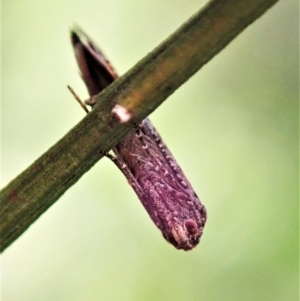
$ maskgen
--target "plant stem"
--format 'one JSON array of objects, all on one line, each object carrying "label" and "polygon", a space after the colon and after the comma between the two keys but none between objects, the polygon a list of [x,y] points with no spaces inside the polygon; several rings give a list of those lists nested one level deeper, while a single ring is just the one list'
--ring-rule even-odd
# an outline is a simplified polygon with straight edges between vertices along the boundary
[{"label": "plant stem", "polygon": [[[0,250],[2,251],[14,241],[70,187],[102,157],[101,151],[107,152],[123,138],[132,128],[132,121],[137,123],[146,117],[158,107],[162,102],[231,41],[250,24],[258,18],[278,0],[254,0],[250,1],[234,0],[216,0],[210,2],[183,25],[173,34],[144,58],[139,63],[97,96],[97,104],[93,110],[68,133],[0,192],[0,231],[1,239]],[[116,103],[125,108],[132,114],[133,118],[130,122],[121,123],[113,117],[112,110]]]}]

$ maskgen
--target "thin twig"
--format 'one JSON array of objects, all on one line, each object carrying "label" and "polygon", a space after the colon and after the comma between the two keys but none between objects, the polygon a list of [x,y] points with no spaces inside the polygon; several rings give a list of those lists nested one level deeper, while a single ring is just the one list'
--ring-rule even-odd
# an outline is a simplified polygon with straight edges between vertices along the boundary
[{"label": "thin twig", "polygon": [[258,18],[278,0],[216,0],[210,2],[160,45],[149,54],[133,68],[97,96],[97,104],[93,110],[67,134],[44,154],[3,189],[0,193],[0,218],[1,252],[17,238],[71,186],[101,158],[103,152],[107,152],[131,130],[131,124],[118,122],[111,114],[113,106],[118,103],[131,112],[135,122],[139,122],[152,112],[171,94],[231,41],[250,24]]}]

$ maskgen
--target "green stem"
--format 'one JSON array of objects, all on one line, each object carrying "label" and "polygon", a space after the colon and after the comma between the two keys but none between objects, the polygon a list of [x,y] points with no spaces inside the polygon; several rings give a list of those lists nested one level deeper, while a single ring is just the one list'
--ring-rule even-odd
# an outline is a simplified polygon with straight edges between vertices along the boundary
[{"label": "green stem", "polygon": [[[2,251],[14,241],[70,187],[103,156],[98,150],[108,151],[129,132],[132,127],[132,121],[138,122],[146,117],[152,112],[171,94],[231,41],[250,24],[258,18],[278,0],[254,0],[250,1],[234,0],[217,0],[210,2],[160,45],[150,53],[133,68],[97,96],[97,105],[87,116],[59,141],[3,189],[0,193],[0,227],[1,243],[0,247]],[[121,124],[112,114],[112,107],[117,103],[128,109],[134,118],[129,122]]]}]

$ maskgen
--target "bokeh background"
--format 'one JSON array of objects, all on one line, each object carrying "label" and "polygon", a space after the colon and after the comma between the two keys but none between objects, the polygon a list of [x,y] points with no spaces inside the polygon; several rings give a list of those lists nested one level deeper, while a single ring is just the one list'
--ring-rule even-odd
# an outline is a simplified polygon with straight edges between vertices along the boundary
[{"label": "bokeh background", "polygon": [[[298,1],[286,0],[279,3],[253,24],[166,101],[151,117],[154,123],[208,210],[208,219],[200,245],[191,252],[178,251],[165,241],[150,219],[124,177],[108,159],[102,159],[70,189],[15,242],[1,256],[1,301],[100,300],[142,300],[171,301],[192,300],[265,300],[298,300],[298,83]],[[72,1],[2,0],[2,7],[1,170],[1,186],[5,185],[29,165],[86,115],[65,87],[70,84],[82,98],[87,98],[87,93],[80,78],[69,39],[69,31],[74,23],[80,25],[102,48],[121,75],[156,46],[207,2],[198,0],[160,0],[142,1],[132,0]]]}]

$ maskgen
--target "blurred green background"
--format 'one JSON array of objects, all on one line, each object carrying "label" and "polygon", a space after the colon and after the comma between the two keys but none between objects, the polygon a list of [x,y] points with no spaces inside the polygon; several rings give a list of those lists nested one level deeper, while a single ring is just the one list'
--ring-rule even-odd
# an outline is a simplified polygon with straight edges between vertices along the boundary
[{"label": "blurred green background", "polygon": [[[102,300],[155,300],[159,301],[204,300],[273,300],[298,301],[298,84],[298,1],[286,0],[279,3],[253,24],[166,101],[151,117],[154,123],[207,208],[208,219],[200,245],[191,252],[178,251],[165,241],[150,219],[124,177],[108,159],[102,159],[1,255],[1,296],[3,301]],[[6,185],[86,115],[65,87],[69,83],[84,100],[88,95],[80,78],[69,39],[69,30],[74,23],[80,25],[102,48],[120,74],[124,73],[207,2],[198,0],[139,1],[135,0],[70,1],[2,0],[2,7],[1,172],[1,186]]]}]

